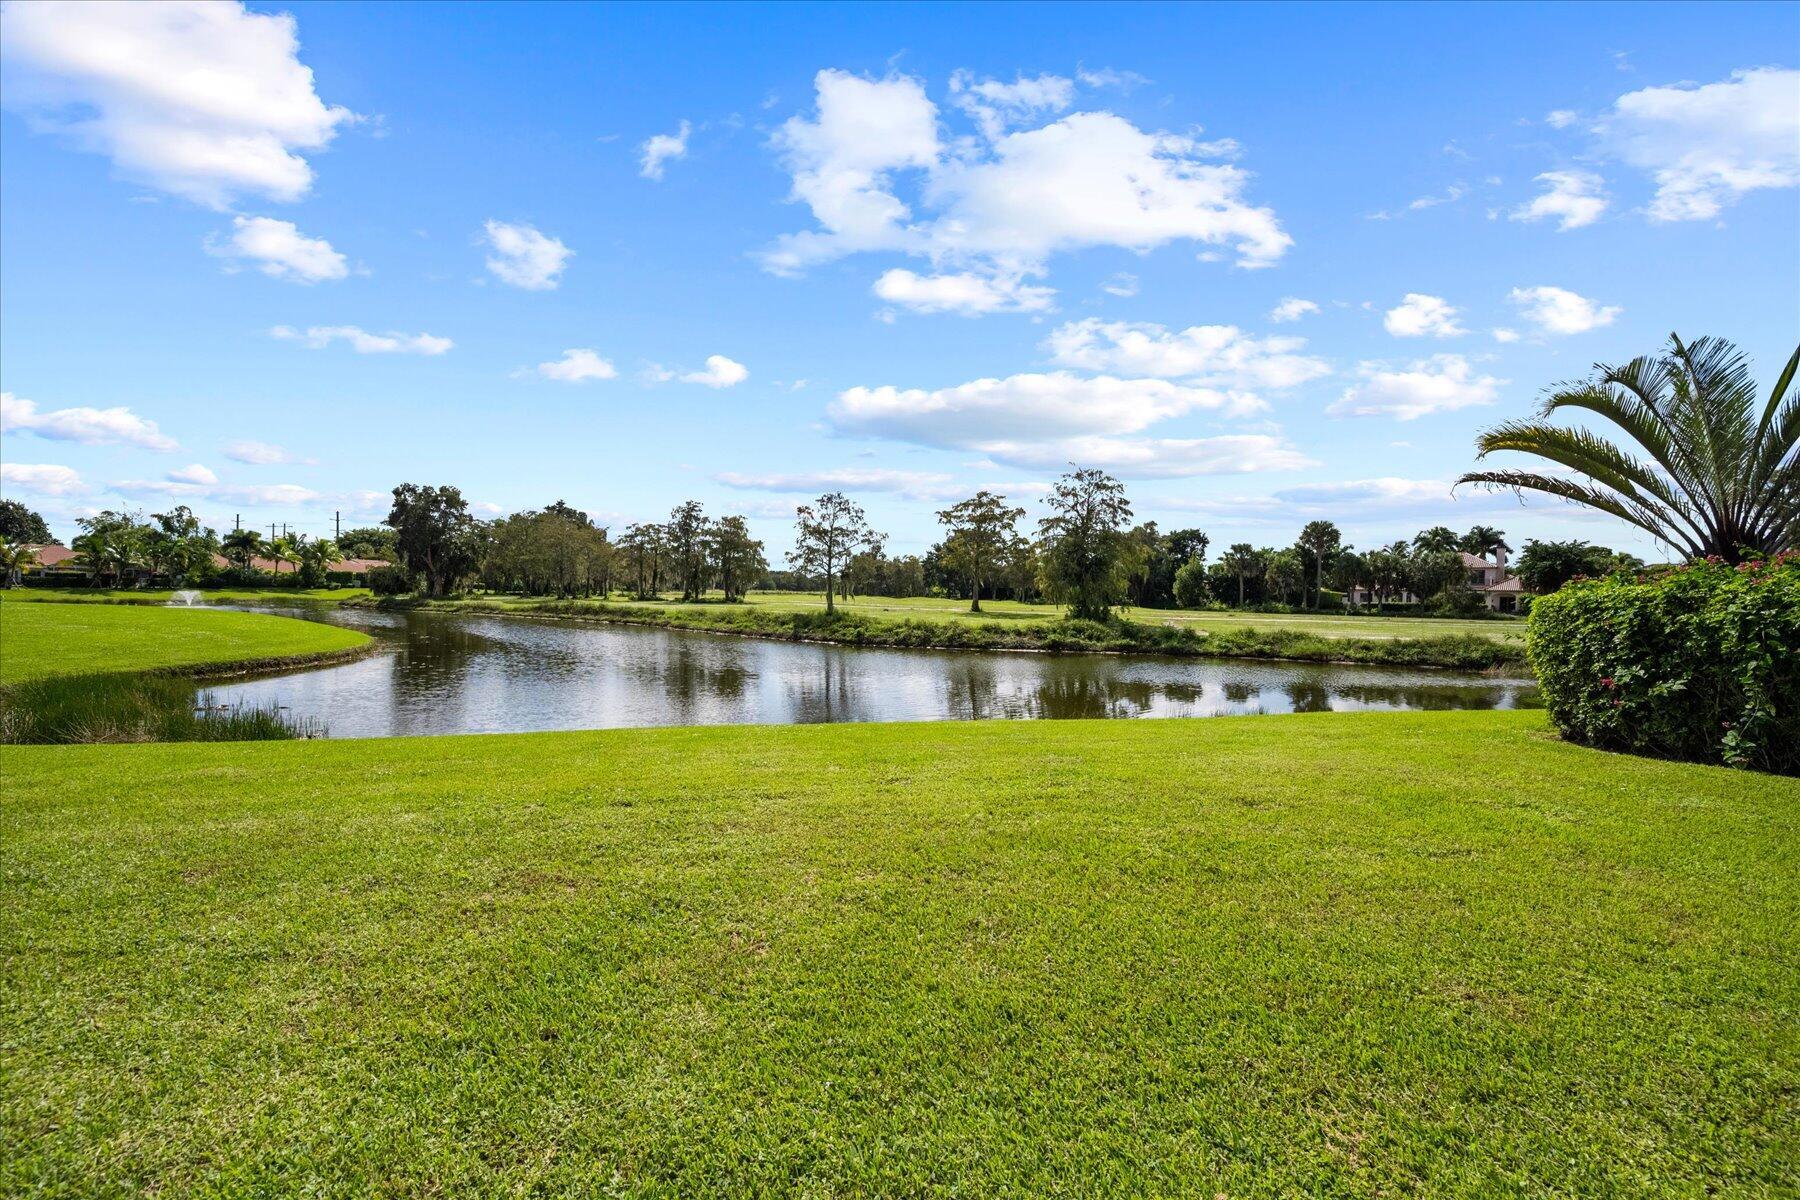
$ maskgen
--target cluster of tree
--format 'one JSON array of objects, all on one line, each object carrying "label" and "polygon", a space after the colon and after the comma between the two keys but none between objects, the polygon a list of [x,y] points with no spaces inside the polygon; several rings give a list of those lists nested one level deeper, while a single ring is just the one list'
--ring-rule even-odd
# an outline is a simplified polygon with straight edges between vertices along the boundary
[{"label": "cluster of tree", "polygon": [[11,545],[31,544],[35,545],[60,544],[55,540],[42,516],[16,500],[5,499],[0,501],[0,539]]},{"label": "cluster of tree", "polygon": [[1516,570],[1527,590],[1540,595],[1555,592],[1572,580],[1583,577],[1598,578],[1623,570],[1640,570],[1646,565],[1636,556],[1581,541],[1549,541],[1527,540],[1516,564]]},{"label": "cluster of tree", "polygon": [[710,520],[699,501],[688,501],[676,507],[667,522],[628,525],[617,541],[621,582],[640,598],[652,598],[668,588],[679,588],[683,600],[699,600],[714,586],[730,601],[739,600],[760,581],[767,568],[763,543],[752,536],[744,517],[732,515]]},{"label": "cluster of tree", "polygon": [[479,572],[482,583],[490,589],[534,595],[606,595],[611,591],[615,554],[606,530],[594,524],[585,513],[559,500],[541,510],[527,510],[486,524]]}]

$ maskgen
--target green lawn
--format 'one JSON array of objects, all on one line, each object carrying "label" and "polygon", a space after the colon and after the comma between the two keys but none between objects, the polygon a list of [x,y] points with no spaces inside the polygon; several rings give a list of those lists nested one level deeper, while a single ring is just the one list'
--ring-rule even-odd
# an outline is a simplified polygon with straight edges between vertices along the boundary
[{"label": "green lawn", "polygon": [[[0,591],[0,601],[23,602],[141,604],[162,604],[171,599],[175,593],[165,589],[19,588]],[[205,603],[251,603],[271,601],[334,601],[371,595],[369,589],[361,587],[338,588],[198,589]]]},{"label": "green lawn", "polygon": [[[1326,637],[1349,638],[1415,638],[1470,634],[1508,641],[1523,641],[1525,623],[1521,620],[1475,620],[1331,614],[1267,614],[1246,612],[1135,608],[1125,614],[1134,621],[1183,625],[1199,629],[1293,629]],[[984,601],[982,614],[970,614],[967,601],[925,597],[909,598],[861,597],[838,604],[848,611],[877,616],[1003,621],[1055,620],[1065,615],[1060,606],[1002,601]],[[787,610],[819,610],[825,606],[821,593],[757,592],[747,598],[752,605]],[[673,603],[670,608],[693,607]]]},{"label": "green lawn", "polygon": [[8,966],[0,980],[0,1193],[226,1195],[1309,1195],[1794,1195],[1800,1074],[1800,781],[1600,754],[1556,741],[1536,713],[1439,713],[1143,721],[710,728],[355,742],[0,748],[0,943]]},{"label": "green lawn", "polygon": [[369,637],[359,632],[286,617],[183,607],[5,602],[0,605],[0,685],[58,676],[157,670],[186,670],[237,662],[294,658],[346,651],[367,643]]}]

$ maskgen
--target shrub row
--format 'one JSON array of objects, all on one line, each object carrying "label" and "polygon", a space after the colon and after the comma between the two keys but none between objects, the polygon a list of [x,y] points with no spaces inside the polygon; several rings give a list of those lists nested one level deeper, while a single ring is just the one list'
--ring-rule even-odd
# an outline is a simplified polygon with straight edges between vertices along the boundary
[{"label": "shrub row", "polygon": [[1550,715],[1566,738],[1589,745],[1661,757],[1727,764],[1790,774],[1800,773],[1800,557],[1783,555],[1734,567],[1714,559],[1654,574],[1576,581],[1534,604],[1527,632],[1527,649]]}]

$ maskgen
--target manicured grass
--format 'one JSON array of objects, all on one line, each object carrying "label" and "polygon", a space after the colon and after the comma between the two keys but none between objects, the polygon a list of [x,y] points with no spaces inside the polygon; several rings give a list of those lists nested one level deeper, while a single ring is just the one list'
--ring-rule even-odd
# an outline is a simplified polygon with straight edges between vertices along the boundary
[{"label": "manicured grass", "polygon": [[81,604],[8,603],[0,604],[0,686],[57,676],[122,672],[195,670],[232,663],[292,659],[346,652],[368,643],[368,636],[359,632],[286,617],[195,608]]},{"label": "manicured grass", "polygon": [[[163,604],[175,596],[172,590],[156,590],[73,588],[18,588],[0,591],[0,601],[55,603]],[[268,601],[335,601],[371,595],[369,589],[360,587],[306,589],[292,588],[254,588],[198,589],[205,603],[254,603]]]},{"label": "manicured grass", "polygon": [[[1132,621],[1173,624],[1206,630],[1221,629],[1295,630],[1323,637],[1364,638],[1425,638],[1467,634],[1509,641],[1523,641],[1524,621],[1301,613],[1279,614],[1229,611],[1135,608],[1126,613]],[[1057,620],[1065,614],[1060,606],[984,599],[982,614],[970,614],[967,601],[925,597],[906,598],[861,597],[839,602],[839,606],[865,615],[964,620]],[[824,608],[821,593],[758,592],[746,597],[749,604],[784,610],[809,611]]]},{"label": "manicured grass", "polygon": [[1536,713],[1336,714],[1209,720],[707,728],[355,742],[0,748],[0,866],[2,1194],[961,1196],[1792,1195],[1800,1153],[1793,1135],[1800,1084],[1800,781],[1602,754],[1556,741]]}]

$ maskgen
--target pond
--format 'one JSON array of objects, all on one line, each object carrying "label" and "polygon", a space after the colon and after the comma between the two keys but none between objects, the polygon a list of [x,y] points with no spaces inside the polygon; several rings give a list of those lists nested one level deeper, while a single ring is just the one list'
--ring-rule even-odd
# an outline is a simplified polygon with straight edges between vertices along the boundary
[{"label": "pond", "polygon": [[366,630],[378,640],[379,653],[356,662],[206,687],[218,704],[283,705],[292,717],[321,723],[333,738],[679,725],[989,719],[1170,717],[1378,709],[1487,709],[1537,706],[1537,690],[1531,681],[1399,668],[1123,656],[891,650],[794,643],[624,626],[435,612],[392,612],[312,606],[283,613]]}]

